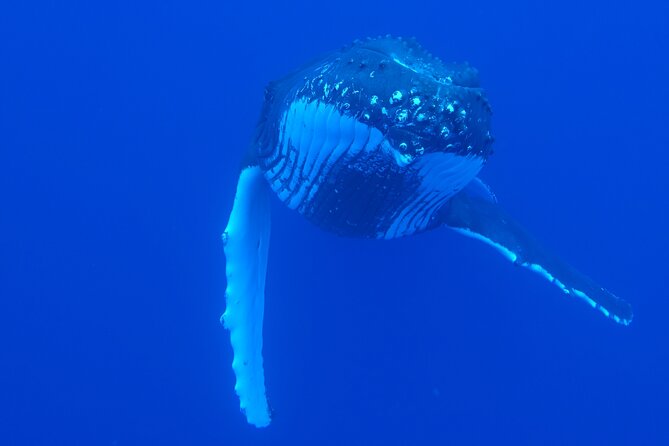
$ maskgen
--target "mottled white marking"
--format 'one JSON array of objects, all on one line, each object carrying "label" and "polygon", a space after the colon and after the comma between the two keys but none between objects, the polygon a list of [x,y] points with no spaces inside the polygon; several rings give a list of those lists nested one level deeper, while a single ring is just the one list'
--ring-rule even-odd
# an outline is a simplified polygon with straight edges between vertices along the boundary
[{"label": "mottled white marking", "polygon": [[[267,172],[267,178],[271,179],[279,173],[279,166],[286,166],[271,184],[272,188],[289,207],[295,209],[310,202],[335,163],[344,156],[350,157],[362,151],[377,150],[383,137],[380,131],[342,113],[335,106],[318,101],[309,102],[305,97],[292,103],[284,115],[285,125],[284,140],[279,142],[278,149],[283,157],[276,166]],[[409,162],[405,158],[402,162]]]},{"label": "mottled white marking", "polygon": [[413,159],[410,155],[401,153],[401,152],[394,148],[392,144],[385,138],[381,144],[381,149],[393,158],[398,166],[403,167],[409,164]]},{"label": "mottled white marking", "polygon": [[[314,135],[314,121],[318,113],[318,109],[319,101],[314,101],[308,104],[305,100],[299,107],[302,111],[302,116],[303,122],[301,126],[296,126],[299,132],[293,141],[293,146],[303,148],[303,150],[298,150],[294,173],[293,174],[288,185],[286,186],[288,190],[295,191],[303,183],[302,176],[304,167]],[[292,199],[288,204],[291,208]]]},{"label": "mottled white marking", "polygon": [[286,164],[287,158],[285,157],[287,145],[285,135],[286,124],[288,112],[284,112],[280,121],[279,143],[276,149],[276,154],[275,159],[279,160],[275,166],[266,174],[268,179],[274,177],[283,167]]},{"label": "mottled white marking", "polygon": [[301,203],[307,188],[307,182],[304,177],[314,162],[317,152],[324,138],[323,132],[316,131],[322,127],[322,120],[327,114],[324,109],[325,105],[319,101],[313,101],[304,105],[305,110],[302,134],[300,141],[296,147],[300,147],[297,166],[299,170],[293,176],[288,187],[289,191],[296,191],[287,204],[290,208],[294,209]]},{"label": "mottled white marking", "polygon": [[298,144],[302,135],[302,129],[300,123],[304,121],[305,104],[299,104],[299,106],[293,107],[289,110],[286,125],[286,141],[285,139],[286,149],[287,165],[280,176],[282,184],[285,184],[296,167],[297,159],[297,154],[290,147]]},{"label": "mottled white marking", "polygon": [[403,205],[384,236],[388,239],[411,234],[424,228],[438,209],[435,204],[442,203],[466,186],[478,173],[482,167],[483,163],[482,159],[476,156],[462,156],[451,153],[438,152],[426,154],[417,159],[415,164],[410,167],[416,170],[416,174],[422,180],[417,192]]}]

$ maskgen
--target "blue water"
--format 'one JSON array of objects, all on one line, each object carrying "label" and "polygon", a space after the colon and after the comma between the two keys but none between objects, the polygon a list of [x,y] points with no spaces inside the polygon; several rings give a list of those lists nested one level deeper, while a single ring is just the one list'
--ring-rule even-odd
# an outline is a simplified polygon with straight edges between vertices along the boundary
[{"label": "blue water", "polygon": [[[669,330],[667,322],[669,112],[669,6],[659,1],[614,2],[569,0],[546,6],[527,1],[499,2],[363,2],[346,0],[332,3],[176,2],[5,2],[0,8],[0,444],[5,445],[662,445],[669,444]],[[251,138],[267,82],[320,55],[359,37],[387,34],[414,36],[429,50],[447,61],[468,61],[478,69],[494,111],[495,153],[482,173],[508,211],[555,251],[635,306],[635,320],[629,328],[617,325],[528,272],[514,267],[489,247],[444,229],[392,242],[344,239],[321,231],[274,200],[264,333],[267,391],[276,415],[270,428],[259,430],[247,425],[237,406],[228,335],[217,321],[224,308],[224,259],[220,237],[231,207],[241,155]]]}]

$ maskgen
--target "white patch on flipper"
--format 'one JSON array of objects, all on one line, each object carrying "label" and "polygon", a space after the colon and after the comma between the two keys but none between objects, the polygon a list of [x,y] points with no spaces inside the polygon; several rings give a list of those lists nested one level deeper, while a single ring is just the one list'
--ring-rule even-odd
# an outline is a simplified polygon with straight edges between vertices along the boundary
[{"label": "white patch on flipper", "polygon": [[549,272],[540,265],[528,263],[526,262],[521,265],[524,266],[537,273],[560,288],[561,290],[567,294],[571,294],[569,290],[561,281],[556,278]]},{"label": "white patch on flipper", "polygon": [[515,263],[517,259],[517,255],[505,247],[480,234],[464,228],[453,227],[452,229],[457,232],[467,236],[484,242],[493,247],[497,249],[508,259],[513,263]]},{"label": "white patch on flipper", "polygon": [[623,319],[616,315],[582,291],[566,285],[542,266],[538,264],[527,262],[519,262],[516,254],[502,245],[480,234],[465,228],[452,227],[453,230],[462,234],[484,242],[497,249],[507,258],[513,263],[527,268],[535,272],[560,288],[565,294],[576,296],[585,302],[591,307],[601,312],[604,316],[612,318],[616,322],[628,326],[631,320]]},{"label": "white patch on flipper", "polygon": [[241,171],[232,211],[223,236],[226,261],[227,286],[226,291],[226,310],[220,319],[229,331],[234,355],[232,365],[236,378],[235,390],[240,399],[240,407],[250,424],[260,427],[269,426],[270,418],[265,392],[262,350],[262,327],[264,312],[264,294],[268,248],[270,235],[270,215],[268,191],[260,167],[248,167]]},{"label": "white patch on flipper", "polygon": [[592,308],[596,308],[597,307],[597,303],[584,293],[583,292],[579,290],[573,289],[573,293],[578,297],[582,299],[589,304]]},{"label": "white patch on flipper", "polygon": [[[609,310],[600,305],[592,299],[585,293],[581,291],[576,289],[572,289],[574,295],[584,300],[594,308],[598,310],[603,313],[607,317],[611,317],[611,314]],[[628,325],[630,321],[624,321],[617,316],[613,316],[614,320],[619,323],[623,323],[624,325]]]}]

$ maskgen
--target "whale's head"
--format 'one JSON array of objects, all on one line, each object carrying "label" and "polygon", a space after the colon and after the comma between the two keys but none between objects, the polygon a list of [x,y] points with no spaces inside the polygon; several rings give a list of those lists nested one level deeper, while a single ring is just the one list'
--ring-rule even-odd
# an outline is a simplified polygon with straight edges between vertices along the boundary
[{"label": "whale's head", "polygon": [[268,181],[281,200],[321,226],[342,234],[392,238],[428,229],[438,224],[436,216],[443,204],[476,176],[491,152],[490,117],[492,111],[479,84],[476,70],[466,64],[446,64],[430,54],[412,39],[384,37],[355,42],[305,65],[286,77],[270,84],[266,91],[264,106],[253,148]]},{"label": "whale's head", "polygon": [[413,39],[381,37],[355,42],[305,66],[283,79],[272,83],[267,89],[266,105],[276,104],[275,100],[283,101],[274,111],[281,109],[297,98],[322,101],[333,105],[342,112],[381,131],[390,145],[406,161],[413,160],[425,153],[444,152],[479,156],[485,159],[492,151],[492,137],[489,130],[491,109],[479,82],[477,70],[467,64],[447,64],[426,51]]}]

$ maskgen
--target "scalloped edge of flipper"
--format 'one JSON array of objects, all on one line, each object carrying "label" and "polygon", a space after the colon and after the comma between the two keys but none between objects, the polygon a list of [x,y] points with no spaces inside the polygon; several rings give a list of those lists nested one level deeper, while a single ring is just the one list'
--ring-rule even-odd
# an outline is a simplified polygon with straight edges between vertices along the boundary
[{"label": "scalloped edge of flipper", "polygon": [[235,390],[240,400],[240,408],[249,423],[259,427],[267,427],[270,423],[271,417],[266,395],[262,351],[263,342],[262,331],[264,312],[264,294],[270,234],[270,210],[268,189],[261,169],[257,166],[243,168],[240,174],[233,206],[228,223],[222,236],[226,260],[226,308],[220,320],[230,332],[230,339],[233,350],[233,358],[232,367],[236,377]]},{"label": "scalloped edge of flipper", "polygon": [[545,249],[519,225],[507,215],[495,201],[465,188],[460,193],[453,197],[442,214],[444,223],[457,232],[482,241],[494,247],[513,263],[527,268],[542,276],[562,290],[565,294],[576,297],[617,323],[628,326],[634,317],[630,304],[599,285]]}]

